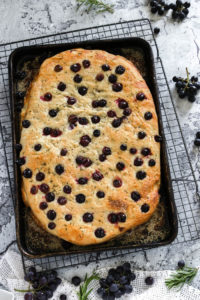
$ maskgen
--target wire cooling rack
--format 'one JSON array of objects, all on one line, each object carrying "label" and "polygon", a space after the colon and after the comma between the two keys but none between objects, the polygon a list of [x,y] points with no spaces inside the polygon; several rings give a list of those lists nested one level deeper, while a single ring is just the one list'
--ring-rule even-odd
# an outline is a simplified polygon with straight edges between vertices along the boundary
[{"label": "wire cooling rack", "polygon": [[[41,37],[33,39],[26,40],[0,45],[0,122],[0,133],[3,140],[5,160],[7,165],[11,192],[13,192],[13,167],[11,137],[11,125],[9,101],[8,70],[8,58],[11,52],[18,47],[42,44],[59,43],[66,43],[90,40],[109,39],[129,37],[139,37],[144,39],[149,42],[153,50],[159,94],[163,124],[167,146],[173,189],[178,213],[179,227],[179,232],[177,237],[173,244],[181,243],[198,239],[200,236],[200,212],[199,203],[197,200],[198,187],[181,129],[173,103],[162,62],[159,56],[159,51],[152,31],[151,22],[147,19],[140,20],[136,20],[84,29]],[[99,252],[90,254],[77,254],[39,259],[29,260],[23,256],[24,267],[25,269],[31,264],[38,266],[42,269],[48,269],[79,265],[128,254],[139,251],[139,249],[120,250]]]}]

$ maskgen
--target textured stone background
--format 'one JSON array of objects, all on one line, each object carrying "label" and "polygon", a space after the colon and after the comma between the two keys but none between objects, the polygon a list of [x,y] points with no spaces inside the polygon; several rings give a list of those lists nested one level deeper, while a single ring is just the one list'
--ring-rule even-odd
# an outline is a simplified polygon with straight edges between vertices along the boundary
[{"label": "textured stone background", "polygon": [[[173,86],[171,79],[174,75],[185,76],[185,67],[189,67],[191,74],[200,74],[200,8],[198,0],[191,1],[192,5],[188,18],[181,23],[173,22],[169,12],[165,17],[152,16],[146,0],[120,0],[118,1],[112,0],[108,2],[115,4],[115,10],[113,14],[106,13],[97,15],[94,11],[87,15],[84,10],[76,11],[76,1],[63,0],[49,1],[42,0],[38,1],[32,0],[0,0],[0,18],[1,22],[0,31],[0,43],[14,41],[44,35],[99,25],[134,19],[149,18],[152,22],[153,27],[158,26],[162,32],[156,37],[160,53],[163,62],[170,87],[180,120],[182,128],[193,165],[196,172],[196,177],[199,181],[199,174],[200,160],[199,149],[193,146],[193,142],[196,130],[200,130],[200,108],[199,110],[200,96],[194,105],[185,100],[178,99]],[[200,265],[200,240],[182,245],[164,247],[136,253],[124,259],[134,259],[136,268],[151,269],[174,268],[178,259],[184,258],[188,264]],[[7,177],[7,171],[5,165],[5,154],[2,147],[2,142],[0,138],[0,255],[6,251],[8,245],[15,240],[15,227],[13,210]],[[73,272],[84,272],[88,269],[80,267],[73,269]],[[120,258],[109,260],[109,265],[119,262]],[[88,268],[93,268],[96,264],[91,264]],[[69,273],[71,277],[72,270]],[[13,247],[16,247],[15,242]],[[104,262],[99,264],[104,265]]]}]

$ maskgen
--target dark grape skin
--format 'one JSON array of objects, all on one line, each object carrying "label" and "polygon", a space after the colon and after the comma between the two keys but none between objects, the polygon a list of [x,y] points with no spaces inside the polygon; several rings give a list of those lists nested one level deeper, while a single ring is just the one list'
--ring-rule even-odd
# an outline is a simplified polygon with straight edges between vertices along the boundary
[{"label": "dark grape skin", "polygon": [[30,292],[26,293],[24,296],[24,300],[32,300],[33,298],[33,294]]},{"label": "dark grape skin", "polygon": [[72,284],[76,286],[79,286],[81,282],[81,281],[80,277],[76,276],[75,275],[72,279]]},{"label": "dark grape skin", "polygon": [[61,294],[63,295],[60,295],[59,299],[62,300],[67,300],[67,296],[65,294]]},{"label": "dark grape skin", "polygon": [[123,286],[125,287],[125,292],[129,294],[130,293],[131,293],[133,289],[132,286],[127,284],[128,285]]},{"label": "dark grape skin", "polygon": [[57,285],[54,283],[50,283],[48,286],[51,291],[53,292],[57,289]]},{"label": "dark grape skin", "polygon": [[113,282],[110,286],[109,290],[111,290],[109,291],[114,293],[117,292],[119,288],[118,284],[114,283]]},{"label": "dark grape skin", "polygon": [[151,9],[151,11],[154,15],[158,10],[159,9],[155,6],[154,5]]},{"label": "dark grape skin", "polygon": [[46,285],[47,283],[48,282],[46,277],[44,276],[42,276],[39,280],[39,285],[42,286]]},{"label": "dark grape skin", "polygon": [[178,265],[177,263],[179,269],[180,269],[184,268],[185,264],[186,263],[182,260],[178,261]]},{"label": "dark grape skin", "polygon": [[164,7],[163,9],[162,7],[158,9],[158,13],[161,17],[164,13]]},{"label": "dark grape skin", "polygon": [[157,5],[157,2],[155,0],[151,0],[153,1],[150,1],[150,6],[153,7]]},{"label": "dark grape skin", "polygon": [[45,291],[37,291],[35,294],[36,299],[41,300],[46,300],[47,298],[46,299],[46,295]]},{"label": "dark grape skin", "polygon": [[181,89],[178,94],[180,96],[178,97],[182,99],[185,98],[186,94],[186,91],[185,91]]},{"label": "dark grape skin", "polygon": [[24,279],[26,280],[24,281],[29,281],[33,282],[35,277],[35,273],[31,271],[28,271],[27,274],[26,274]]},{"label": "dark grape skin", "polygon": [[160,32],[160,28],[156,27],[154,29],[154,33],[157,34]]},{"label": "dark grape skin", "polygon": [[125,271],[126,271],[130,270],[131,266],[130,263],[126,262],[122,265],[122,266],[124,270]]},{"label": "dark grape skin", "polygon": [[46,290],[46,295],[48,299],[52,297],[53,296],[53,292],[49,289]]},{"label": "dark grape skin", "polygon": [[196,134],[196,138],[199,138],[200,140],[200,132],[199,130]]},{"label": "dark grape skin", "polygon": [[50,282],[56,279],[57,275],[57,272],[54,270],[49,273],[47,275],[48,282]]},{"label": "dark grape skin", "polygon": [[102,287],[99,287],[97,290],[97,294],[101,296],[102,296],[105,291],[106,290]]},{"label": "dark grape skin", "polygon": [[154,281],[153,277],[150,276],[145,278],[145,282],[147,285],[151,285],[155,282]]},{"label": "dark grape skin", "polygon": [[127,283],[127,279],[126,276],[122,276],[119,281],[121,283],[119,284],[123,284],[122,285]]},{"label": "dark grape skin", "polygon": [[194,145],[198,147],[200,146],[200,139],[198,138],[197,137],[194,141]]}]

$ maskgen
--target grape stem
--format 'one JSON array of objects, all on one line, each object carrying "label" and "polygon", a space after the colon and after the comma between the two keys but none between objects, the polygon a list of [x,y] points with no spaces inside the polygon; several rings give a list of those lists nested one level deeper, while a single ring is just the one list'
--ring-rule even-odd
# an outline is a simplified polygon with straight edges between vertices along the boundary
[{"label": "grape stem", "polygon": [[39,288],[35,289],[30,289],[30,286],[29,289],[26,290],[14,289],[15,291],[24,293],[27,292],[33,292],[42,290],[43,288],[47,286],[48,285],[45,285],[41,286]]},{"label": "grape stem", "polygon": [[188,88],[189,80],[189,74],[190,74],[187,67],[186,66],[187,79],[186,85],[184,90],[186,90]]},{"label": "grape stem", "polygon": [[21,290],[19,289],[13,289],[18,292],[24,292],[22,293],[29,292],[34,292],[36,290],[34,289]]}]

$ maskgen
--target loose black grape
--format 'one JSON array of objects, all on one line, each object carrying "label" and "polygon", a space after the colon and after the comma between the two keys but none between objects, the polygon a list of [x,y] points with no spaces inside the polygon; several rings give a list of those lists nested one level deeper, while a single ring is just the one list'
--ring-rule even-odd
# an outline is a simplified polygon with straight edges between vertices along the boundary
[{"label": "loose black grape", "polygon": [[148,285],[152,285],[154,283],[154,279],[150,276],[145,278],[145,283]]},{"label": "loose black grape", "polygon": [[81,282],[81,280],[78,276],[74,276],[72,279],[72,284],[76,286],[79,286]]},{"label": "loose black grape", "polygon": [[183,260],[181,260],[179,261],[178,262],[178,267],[182,269],[183,267],[184,269],[185,263]]},{"label": "loose black grape", "polygon": [[171,79],[175,82],[177,82],[178,81],[178,77],[175,76]]},{"label": "loose black grape", "polygon": [[160,32],[160,28],[156,27],[154,29],[154,33],[157,34]]}]

